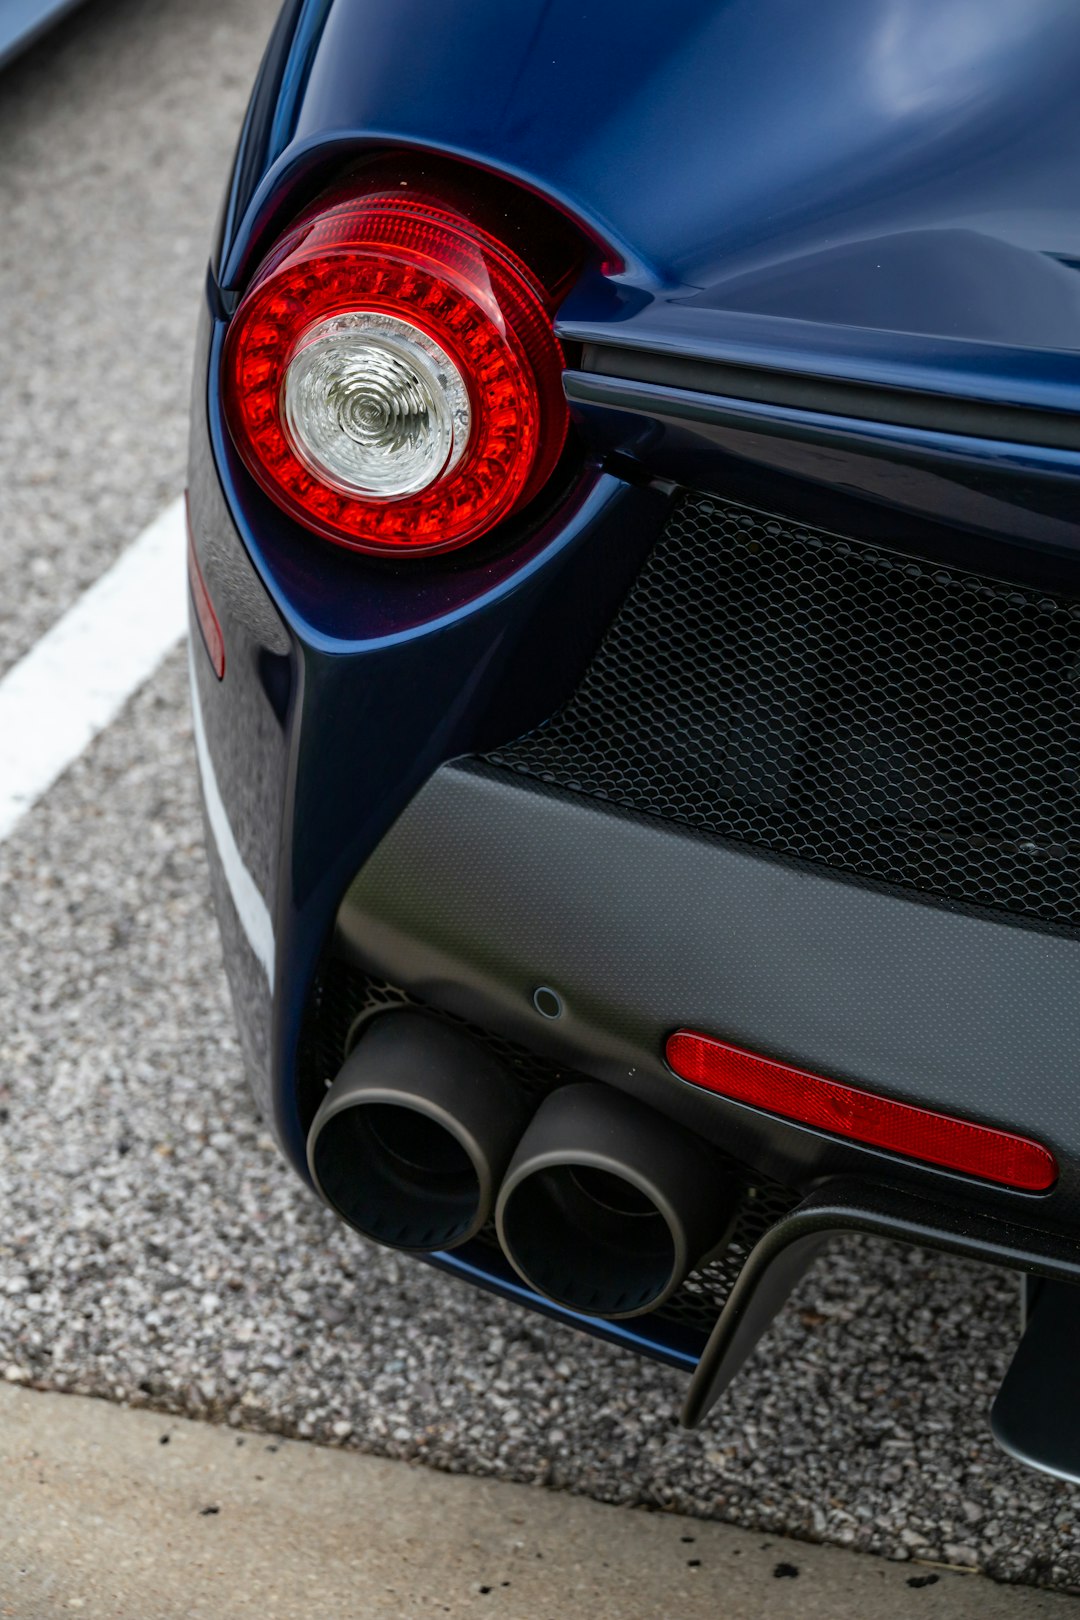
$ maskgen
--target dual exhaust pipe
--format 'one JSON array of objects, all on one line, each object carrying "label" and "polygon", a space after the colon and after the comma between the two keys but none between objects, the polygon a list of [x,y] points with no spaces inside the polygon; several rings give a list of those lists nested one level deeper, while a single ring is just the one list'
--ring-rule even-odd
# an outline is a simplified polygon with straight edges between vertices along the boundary
[{"label": "dual exhaust pipe", "polygon": [[419,1010],[382,1013],[365,1029],[323,1101],[307,1138],[309,1167],[318,1192],[347,1224],[382,1244],[418,1253],[450,1249],[475,1236],[494,1214],[499,1240],[514,1269],[534,1291],[580,1314],[621,1319],[660,1305],[723,1238],[734,1213],[738,1191],[707,1144],[643,1103],[596,1082],[575,1083],[552,1092],[532,1115],[509,1072],[467,1033]]}]

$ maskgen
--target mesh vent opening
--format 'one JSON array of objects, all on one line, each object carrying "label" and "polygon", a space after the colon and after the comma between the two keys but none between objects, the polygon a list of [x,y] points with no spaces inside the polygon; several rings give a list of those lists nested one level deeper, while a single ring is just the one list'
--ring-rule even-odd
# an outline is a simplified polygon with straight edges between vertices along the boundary
[{"label": "mesh vent opening", "polygon": [[684,495],[577,691],[548,723],[488,759],[556,786],[875,881],[1051,924],[1076,925],[1080,892],[1080,603],[906,557],[701,495]]}]

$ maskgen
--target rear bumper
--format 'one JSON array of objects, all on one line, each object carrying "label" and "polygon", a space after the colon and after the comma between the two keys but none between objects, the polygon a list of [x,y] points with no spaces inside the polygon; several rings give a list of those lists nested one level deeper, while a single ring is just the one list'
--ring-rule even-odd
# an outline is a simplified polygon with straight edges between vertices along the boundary
[{"label": "rear bumper", "polygon": [[[830,1176],[884,1177],[934,1196],[957,1197],[1050,1230],[1075,1230],[1080,1205],[1080,1118],[1072,1102],[1080,1029],[1080,946],[1074,940],[860,884],[526,780],[491,765],[463,762],[438,769],[392,827],[353,882],[338,913],[335,950],[365,973],[567,1066],[636,1094],[776,1182],[805,1189]],[[998,1190],[945,1171],[911,1164],[701,1091],[674,1076],[663,1059],[666,1036],[678,1027],[709,1031],[732,1043],[906,1102],[1037,1137],[1055,1151],[1062,1173],[1053,1191],[1037,1195]],[[554,987],[564,1010],[554,1021],[537,1011],[534,990]]]}]

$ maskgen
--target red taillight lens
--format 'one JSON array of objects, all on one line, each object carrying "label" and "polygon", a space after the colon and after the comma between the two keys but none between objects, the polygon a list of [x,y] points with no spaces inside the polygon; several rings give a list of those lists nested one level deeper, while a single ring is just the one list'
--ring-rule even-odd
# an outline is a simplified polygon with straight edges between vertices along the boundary
[{"label": "red taillight lens", "polygon": [[462,215],[404,189],[336,201],[294,227],[265,263],[232,320],[225,351],[225,407],[230,430],[246,465],[269,496],[311,530],[356,550],[396,555],[450,550],[478,537],[528,502],[546,482],[561,454],[569,421],[561,384],[563,361],[542,287],[516,254]]},{"label": "red taillight lens", "polygon": [[789,1120],[818,1128],[865,1144],[1020,1190],[1039,1192],[1048,1190],[1058,1178],[1055,1157],[1042,1145],[1015,1135],[871,1094],[738,1049],[716,1040],[686,1031],[677,1031],[666,1042],[667,1062],[679,1077],[732,1100],[757,1107]]}]

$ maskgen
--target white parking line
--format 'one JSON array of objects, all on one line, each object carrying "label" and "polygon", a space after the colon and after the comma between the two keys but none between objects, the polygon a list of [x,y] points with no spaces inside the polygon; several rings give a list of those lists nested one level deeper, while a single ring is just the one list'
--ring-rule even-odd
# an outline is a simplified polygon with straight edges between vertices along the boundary
[{"label": "white parking line", "polygon": [[0,843],[9,836],[21,818],[110,721],[185,633],[187,612],[183,500],[179,499],[166,508],[0,682]]}]

